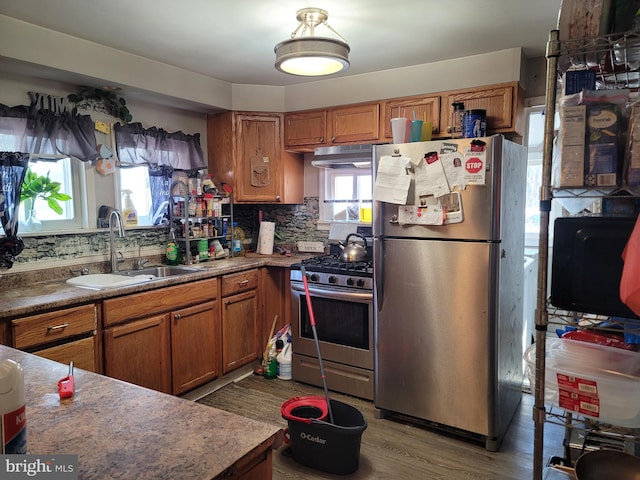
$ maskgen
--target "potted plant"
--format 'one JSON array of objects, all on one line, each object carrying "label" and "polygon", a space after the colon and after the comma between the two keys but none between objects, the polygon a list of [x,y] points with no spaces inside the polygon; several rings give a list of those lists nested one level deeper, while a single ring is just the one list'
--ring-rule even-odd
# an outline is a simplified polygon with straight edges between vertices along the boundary
[{"label": "potted plant", "polygon": [[92,108],[117,118],[126,124],[132,121],[132,116],[127,108],[125,99],[117,96],[114,92],[86,86],[82,86],[77,93],[73,93],[67,96],[69,101],[75,104],[77,108],[83,108],[85,109]]},{"label": "potted plant", "polygon": [[36,218],[35,205],[35,201],[39,198],[46,201],[50,209],[60,215],[62,214],[63,210],[59,202],[67,201],[73,198],[67,194],[60,192],[61,185],[60,182],[52,181],[49,177],[49,172],[45,175],[40,175],[27,168],[23,182],[20,197],[20,203],[24,202],[27,219],[25,223],[29,230],[37,230],[41,228],[41,222]]}]

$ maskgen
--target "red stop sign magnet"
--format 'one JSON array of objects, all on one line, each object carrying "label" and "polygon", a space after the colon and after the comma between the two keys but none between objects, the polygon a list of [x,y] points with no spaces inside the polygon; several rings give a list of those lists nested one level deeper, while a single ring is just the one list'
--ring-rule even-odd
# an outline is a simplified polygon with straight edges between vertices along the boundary
[{"label": "red stop sign magnet", "polygon": [[475,174],[476,173],[480,172],[483,167],[483,162],[480,158],[476,157],[473,157],[468,159],[465,163],[465,168],[467,172]]}]

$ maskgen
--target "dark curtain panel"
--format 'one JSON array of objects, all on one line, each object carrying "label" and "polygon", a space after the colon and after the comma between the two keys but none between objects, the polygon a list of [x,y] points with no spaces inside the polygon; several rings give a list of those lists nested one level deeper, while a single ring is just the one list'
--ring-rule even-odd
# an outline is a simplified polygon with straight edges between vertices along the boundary
[{"label": "dark curtain panel", "polygon": [[6,236],[0,239],[0,268],[8,269],[12,267],[16,257],[21,253],[24,247],[22,239],[17,236],[18,230],[18,209],[22,184],[29,161],[29,154],[13,152],[0,152],[0,220]]},{"label": "dark curtain panel", "polygon": [[173,170],[169,168],[149,166],[149,173],[150,187],[152,199],[153,225],[168,224],[169,212],[169,205],[170,189]]},{"label": "dark curtain panel", "polygon": [[192,135],[181,132],[170,133],[158,127],[143,128],[142,123],[134,123],[123,125],[116,123],[114,127],[117,157],[121,163],[138,164],[146,164],[183,170],[192,170],[207,167],[200,143],[200,134],[198,133]]},{"label": "dark curtain panel", "polygon": [[41,95],[36,93],[30,93],[31,101],[30,106],[20,106],[10,107],[0,104],[0,135],[0,150],[26,152],[37,158],[37,154],[46,155],[58,155],[71,156],[84,161],[91,161],[98,158],[98,154],[93,121],[89,115],[78,115],[75,110],[70,112],[66,108],[64,99]]}]

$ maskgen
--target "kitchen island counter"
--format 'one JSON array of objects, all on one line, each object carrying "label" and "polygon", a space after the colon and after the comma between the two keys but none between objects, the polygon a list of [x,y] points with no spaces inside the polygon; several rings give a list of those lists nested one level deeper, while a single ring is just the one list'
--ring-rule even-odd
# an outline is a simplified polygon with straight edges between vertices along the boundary
[{"label": "kitchen island counter", "polygon": [[47,455],[69,454],[78,455],[78,476],[83,479],[114,478],[158,479],[271,478],[271,449],[280,446],[283,432],[279,427],[250,419],[79,369],[74,369],[75,393],[73,397],[61,400],[57,392],[57,381],[68,374],[68,366],[8,347],[0,345],[0,361],[10,358],[22,365],[25,381],[28,453]]}]

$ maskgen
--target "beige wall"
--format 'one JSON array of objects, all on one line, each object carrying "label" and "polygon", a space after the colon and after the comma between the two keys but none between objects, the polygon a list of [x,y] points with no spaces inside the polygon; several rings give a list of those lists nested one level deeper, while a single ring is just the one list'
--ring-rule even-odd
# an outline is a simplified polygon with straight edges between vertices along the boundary
[{"label": "beige wall", "polygon": [[368,101],[380,99],[521,80],[525,63],[521,48],[514,48],[486,54],[445,61],[340,78],[326,79],[300,85],[284,87],[232,84],[30,24],[0,14],[0,71],[13,71],[35,77],[51,78],[71,84],[110,85],[121,87],[127,99],[139,96],[156,103],[194,111],[209,112],[221,109],[268,111],[281,112]]}]

